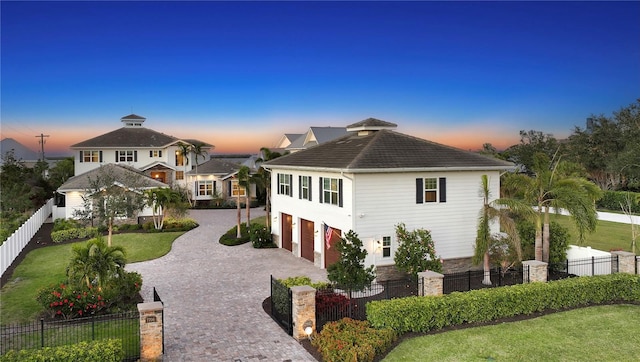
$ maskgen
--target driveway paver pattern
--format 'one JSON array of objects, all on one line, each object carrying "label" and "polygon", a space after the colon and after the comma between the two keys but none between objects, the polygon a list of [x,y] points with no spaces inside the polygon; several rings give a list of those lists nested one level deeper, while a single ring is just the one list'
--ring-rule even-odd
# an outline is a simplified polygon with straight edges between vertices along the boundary
[{"label": "driveway paver pattern", "polygon": [[[263,361],[316,361],[297,341],[283,331],[263,310],[262,303],[270,294],[270,274],[277,278],[305,275],[316,281],[326,281],[326,271],[315,267],[311,262],[292,256],[288,251],[281,249],[255,249],[248,243],[243,245],[230,247],[219,244],[218,239],[236,223],[236,210],[191,210],[189,215],[199,223],[199,227],[186,233],[173,242],[172,250],[166,255],[154,260],[126,265],[128,270],[139,272],[143,278],[142,295],[146,301],[153,301],[152,290],[155,286],[164,304],[165,346],[164,361],[225,361],[240,362]],[[264,215],[264,211],[255,207],[251,212],[252,217]]]}]

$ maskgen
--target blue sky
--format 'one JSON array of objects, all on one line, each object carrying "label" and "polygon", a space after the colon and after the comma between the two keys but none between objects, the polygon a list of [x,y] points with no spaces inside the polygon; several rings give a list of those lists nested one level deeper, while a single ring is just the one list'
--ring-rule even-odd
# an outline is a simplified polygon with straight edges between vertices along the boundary
[{"label": "blue sky", "polygon": [[146,127],[182,138],[197,138],[216,145],[216,152],[253,152],[264,146],[271,147],[284,132],[302,133],[310,126],[345,126],[371,116],[399,124],[398,131],[463,148],[478,149],[487,141],[499,147],[517,143],[519,129],[534,129],[564,137],[593,114],[609,114],[634,102],[640,95],[640,2],[130,2],[1,2],[1,137],[12,137],[37,150],[38,133],[50,134],[46,147],[50,153],[67,154],[69,145],[120,127],[119,118],[133,112],[147,118]]}]

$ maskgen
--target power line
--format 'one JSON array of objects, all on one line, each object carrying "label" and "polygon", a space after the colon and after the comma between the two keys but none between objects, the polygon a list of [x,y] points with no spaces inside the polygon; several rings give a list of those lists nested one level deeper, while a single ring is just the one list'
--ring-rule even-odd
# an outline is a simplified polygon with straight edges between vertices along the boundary
[{"label": "power line", "polygon": [[41,134],[34,137],[39,138],[40,138],[39,143],[41,145],[42,159],[40,160],[44,161],[45,157],[44,150],[44,145],[46,142],[45,138],[51,137],[48,135]]}]

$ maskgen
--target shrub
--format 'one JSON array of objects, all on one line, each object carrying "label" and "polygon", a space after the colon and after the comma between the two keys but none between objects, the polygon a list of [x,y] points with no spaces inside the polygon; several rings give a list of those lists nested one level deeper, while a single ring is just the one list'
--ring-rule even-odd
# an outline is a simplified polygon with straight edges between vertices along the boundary
[{"label": "shrub", "polygon": [[367,318],[375,328],[391,328],[399,333],[416,332],[425,332],[453,325],[484,322],[520,315],[526,315],[547,310],[555,310],[620,301],[633,302],[640,302],[640,275],[617,274],[565,279],[546,283],[534,283],[503,287],[476,290],[462,293],[458,292],[440,296],[414,297],[371,302],[367,304]]},{"label": "shrub", "polygon": [[604,191],[603,197],[596,202],[596,208],[601,209],[610,210],[619,212],[621,209],[621,203],[626,206],[627,202],[627,198],[630,197],[631,203],[631,209],[632,213],[640,213],[640,193],[629,192],[625,191]]},{"label": "shrub", "polygon": [[175,218],[165,218],[163,224],[163,230],[172,231],[187,231],[195,228],[200,225],[193,219],[189,218],[173,219]]},{"label": "shrub", "polygon": [[367,252],[357,234],[353,230],[349,230],[346,234],[344,238],[339,240],[335,246],[340,255],[338,261],[327,268],[327,276],[330,281],[336,284],[340,288],[358,291],[363,290],[370,285],[375,277],[374,266],[365,267],[364,262]]},{"label": "shrub", "polygon": [[61,219],[56,219],[54,222],[52,231],[59,231],[64,230],[81,228],[82,224],[77,220],[71,219],[66,219],[59,218]]},{"label": "shrub", "polygon": [[55,231],[51,233],[51,238],[54,243],[58,243],[69,240],[78,239],[89,238],[93,237],[98,233],[99,229],[95,227],[88,227],[84,228],[80,228],[64,229],[59,231]]},{"label": "shrub", "polygon": [[316,293],[315,303],[316,301],[316,313],[322,315],[329,314],[342,316],[347,315],[352,308],[357,308],[357,303],[351,300],[344,295],[335,293],[330,290],[320,293]]},{"label": "shrub", "polygon": [[418,273],[427,270],[438,272],[442,272],[442,261],[436,254],[434,243],[429,231],[424,229],[417,229],[410,232],[407,231],[404,223],[399,223],[395,228],[399,245],[394,257],[394,261],[398,269],[416,277]]},{"label": "shrub", "polygon": [[121,362],[124,358],[124,353],[121,339],[105,339],[88,342],[82,342],[75,344],[31,350],[9,351],[0,357],[0,362],[36,361],[49,362],[65,362],[69,361],[80,362],[91,362],[95,361],[110,362]]},{"label": "shrub", "polygon": [[355,320],[349,318],[345,318],[338,321],[325,324],[321,333],[316,336],[312,341],[312,345],[318,349],[325,361],[360,361],[369,362],[374,360],[375,356],[384,353],[398,337],[393,330],[387,328],[383,329],[379,329],[371,328],[368,322]]},{"label": "shrub", "polygon": [[264,225],[254,223],[250,225],[250,240],[254,248],[273,248],[277,247],[273,242],[271,233],[269,229]]},{"label": "shrub", "polygon": [[44,308],[51,318],[61,318],[68,319],[86,316],[97,313],[107,308],[106,300],[102,294],[96,289],[81,288],[75,289],[61,283],[59,285],[51,286],[40,290],[36,299]]},{"label": "shrub", "polygon": [[[295,286],[300,286],[307,285],[312,287],[318,290],[321,289],[325,289],[329,288],[329,284],[325,282],[321,282],[313,283],[309,277],[303,276],[297,276],[295,277],[291,277],[284,279],[278,279],[279,283],[280,282],[288,289]],[[272,298],[274,306],[280,314],[284,314],[286,307],[288,304],[288,295],[285,290],[279,288],[273,290]]]}]

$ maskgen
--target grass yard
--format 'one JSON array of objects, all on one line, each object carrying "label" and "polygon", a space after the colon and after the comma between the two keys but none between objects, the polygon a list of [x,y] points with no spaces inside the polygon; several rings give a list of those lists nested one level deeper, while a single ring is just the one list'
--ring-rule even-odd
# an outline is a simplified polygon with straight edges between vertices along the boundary
[{"label": "grass yard", "polygon": [[[631,252],[631,225],[627,224],[604,221],[599,220],[595,232],[590,234],[588,232],[585,236],[585,242],[580,246],[590,246],[595,249],[606,251],[623,249],[622,250]],[[571,236],[570,244],[579,245],[578,240],[578,232],[571,218],[567,216],[551,214],[549,220],[556,221],[563,226],[568,228]],[[639,239],[636,243],[640,243]]]},{"label": "grass yard", "polygon": [[[64,281],[66,277],[66,268],[71,255],[71,247],[85,241],[76,243],[57,245],[36,249],[30,252],[15,270],[11,280],[0,290],[0,323],[4,325],[10,323],[31,321],[38,317],[42,310],[40,306],[35,299],[39,290],[44,287]],[[174,240],[185,232],[167,232],[165,233],[129,233],[113,235],[113,245],[123,247],[126,251],[127,263],[131,263],[158,258],[168,253]]]},{"label": "grass yard", "polygon": [[640,305],[609,305],[584,308],[552,314],[533,319],[496,325],[459,330],[413,338],[403,342],[386,356],[383,362],[408,361],[637,361],[640,354]]}]

